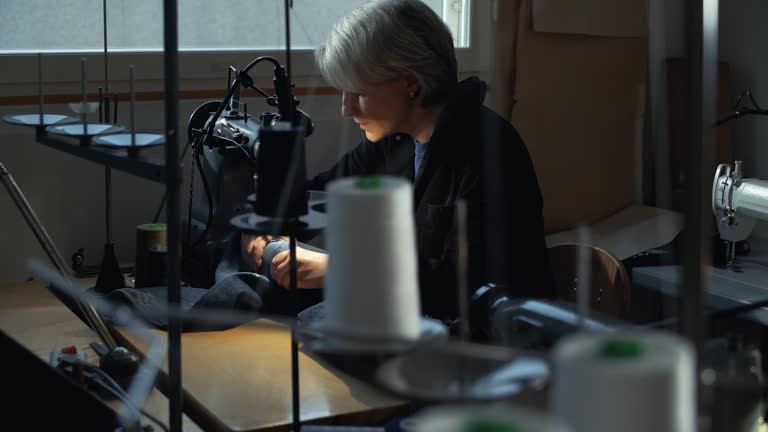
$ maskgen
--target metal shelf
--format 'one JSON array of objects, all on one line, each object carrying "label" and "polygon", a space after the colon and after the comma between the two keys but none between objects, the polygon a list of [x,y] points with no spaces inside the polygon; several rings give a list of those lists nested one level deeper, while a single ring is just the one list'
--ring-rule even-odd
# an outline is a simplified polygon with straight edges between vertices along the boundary
[{"label": "metal shelf", "polygon": [[146,179],[163,184],[166,182],[166,171],[165,162],[159,158],[149,158],[137,155],[131,155],[125,150],[115,150],[89,145],[93,137],[74,138],[62,137],[49,135],[44,129],[38,128],[36,134],[37,142],[59,151],[67,153],[77,157],[108,166],[113,169],[121,171]]}]

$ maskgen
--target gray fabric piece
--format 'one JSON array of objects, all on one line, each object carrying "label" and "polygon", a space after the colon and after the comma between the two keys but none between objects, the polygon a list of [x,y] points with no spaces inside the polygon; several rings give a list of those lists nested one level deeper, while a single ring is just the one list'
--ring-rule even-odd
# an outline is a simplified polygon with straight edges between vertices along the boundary
[{"label": "gray fabric piece", "polygon": [[[284,290],[271,281],[271,262],[276,255],[289,249],[288,241],[279,240],[268,243],[264,250],[261,274],[255,272],[241,259],[240,232],[234,232],[226,241],[223,255],[215,274],[215,285],[209,289],[190,287],[181,287],[180,307],[185,311],[194,312],[195,310],[212,309],[227,311],[253,312],[253,314],[238,315],[242,318],[227,325],[204,323],[192,320],[186,321],[183,326],[184,332],[195,331],[221,330],[237,326],[248,321],[248,316],[256,318],[257,313],[265,309],[265,299],[286,294]],[[109,300],[142,311],[164,308],[167,304],[168,291],[166,286],[141,288],[122,288],[112,291],[104,296]],[[168,324],[166,319],[147,320],[150,325],[165,330]],[[301,243],[301,247],[320,252],[326,251]],[[112,317],[103,317],[110,322]]]},{"label": "gray fabric piece", "polygon": [[[192,312],[203,309],[228,311],[235,310],[242,312],[253,312],[252,316],[248,314],[240,315],[241,319],[232,322],[227,325],[221,324],[213,324],[189,320],[184,322],[183,331],[195,331],[218,330],[234,327],[250,320],[249,317],[255,318],[257,312],[263,308],[262,294],[269,288],[269,280],[261,275],[250,273],[235,273],[225,278],[209,289],[189,287],[181,287],[180,306],[182,310]],[[168,292],[167,287],[149,287],[147,288],[124,288],[115,290],[106,295],[106,298],[116,303],[126,305],[136,310],[145,311],[164,308],[167,304]],[[168,324],[167,319],[146,320],[153,326],[166,330]]]}]

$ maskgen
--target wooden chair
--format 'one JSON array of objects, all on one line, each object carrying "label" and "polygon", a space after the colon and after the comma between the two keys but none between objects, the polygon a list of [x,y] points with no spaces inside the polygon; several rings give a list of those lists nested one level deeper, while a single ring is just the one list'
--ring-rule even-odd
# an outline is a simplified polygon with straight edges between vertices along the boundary
[{"label": "wooden chair", "polygon": [[591,277],[590,309],[621,319],[629,319],[630,283],[627,272],[622,262],[612,254],[598,247],[574,244],[561,244],[549,248],[549,258],[555,284],[557,298],[564,301],[577,303],[577,296],[579,257],[581,253],[587,253],[591,264]]}]

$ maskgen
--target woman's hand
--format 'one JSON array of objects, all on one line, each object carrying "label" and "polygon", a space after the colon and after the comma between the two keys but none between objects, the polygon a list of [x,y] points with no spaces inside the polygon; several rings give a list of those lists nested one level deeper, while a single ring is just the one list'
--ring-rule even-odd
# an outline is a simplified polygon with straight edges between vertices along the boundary
[{"label": "woman's hand", "polygon": [[241,236],[241,252],[243,261],[257,271],[261,270],[263,253],[266,246],[271,239],[271,236],[263,235],[258,235],[243,233]]},{"label": "woman's hand", "polygon": [[[328,255],[298,247],[296,248],[297,268],[297,288],[323,288],[328,259]],[[271,263],[271,271],[272,279],[276,281],[279,285],[285,288],[290,288],[290,249],[276,254]]]}]

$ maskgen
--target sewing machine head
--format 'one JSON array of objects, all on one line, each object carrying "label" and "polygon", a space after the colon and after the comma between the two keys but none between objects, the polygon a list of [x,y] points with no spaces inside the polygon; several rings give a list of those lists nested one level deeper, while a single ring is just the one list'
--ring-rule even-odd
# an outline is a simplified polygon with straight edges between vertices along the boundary
[{"label": "sewing machine head", "polygon": [[712,193],[712,210],[716,218],[720,238],[730,244],[727,253],[727,261],[732,263],[735,252],[735,243],[746,240],[751,233],[757,220],[768,220],[768,181],[743,177],[742,161],[735,161],[733,171],[730,164],[722,164],[717,167],[714,178]]}]

